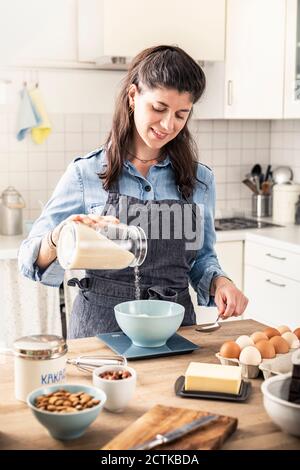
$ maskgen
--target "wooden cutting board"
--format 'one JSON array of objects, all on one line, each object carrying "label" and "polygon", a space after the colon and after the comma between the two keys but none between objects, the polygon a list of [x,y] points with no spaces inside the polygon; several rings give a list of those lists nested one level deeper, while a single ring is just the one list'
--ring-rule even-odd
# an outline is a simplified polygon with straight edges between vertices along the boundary
[{"label": "wooden cutting board", "polygon": [[[190,422],[199,417],[209,415],[209,413],[197,410],[193,410],[182,408],[169,407],[161,405],[156,405],[126,429],[104,446],[101,450],[126,450],[153,438],[157,433],[165,433]],[[171,443],[159,446],[160,450],[206,450],[219,449],[227,438],[236,430],[238,421],[236,418],[219,415],[218,420],[211,423],[201,429],[195,431]]]}]

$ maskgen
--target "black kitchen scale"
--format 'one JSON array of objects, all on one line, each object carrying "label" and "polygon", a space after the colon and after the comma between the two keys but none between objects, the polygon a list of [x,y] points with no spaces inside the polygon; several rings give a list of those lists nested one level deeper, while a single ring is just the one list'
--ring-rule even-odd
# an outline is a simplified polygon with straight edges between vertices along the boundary
[{"label": "black kitchen scale", "polygon": [[200,347],[179,335],[175,334],[168,340],[164,346],[154,348],[144,347],[140,347],[133,345],[131,340],[122,332],[115,332],[111,333],[103,333],[96,336],[116,353],[125,357],[129,360],[147,359],[149,358],[166,356],[184,354],[192,352],[196,350]]}]

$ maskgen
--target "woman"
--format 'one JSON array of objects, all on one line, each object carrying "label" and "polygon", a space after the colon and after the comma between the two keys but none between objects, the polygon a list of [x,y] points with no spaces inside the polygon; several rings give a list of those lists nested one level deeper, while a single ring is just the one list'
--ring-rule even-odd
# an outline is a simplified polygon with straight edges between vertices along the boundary
[{"label": "woman", "polygon": [[[98,224],[119,223],[119,203],[125,196],[129,210],[135,206],[142,207],[148,216],[155,209],[162,209],[162,216],[147,222],[148,236],[148,254],[140,270],[141,298],[173,300],[185,306],[183,325],[195,324],[195,315],[188,289],[189,281],[197,293],[198,303],[202,305],[216,305],[222,318],[241,315],[247,304],[246,298],[220,268],[214,249],[215,238],[214,223],[215,188],[212,170],[197,162],[197,155],[187,124],[191,116],[193,104],[201,97],[205,87],[205,76],[198,64],[180,48],[171,46],[159,46],[144,50],[134,58],[122,86],[116,105],[111,131],[103,147],[83,157],[74,159],[59,182],[51,198],[20,249],[19,258],[20,269],[25,276],[50,286],[60,286],[64,273],[56,258],[56,246],[62,224],[68,219],[91,225]],[[82,337],[118,330],[113,307],[120,302],[135,299],[133,268],[119,270],[88,270],[84,279],[71,281],[81,289],[75,300],[69,327],[69,337]],[[168,219],[169,237],[163,237],[163,224]],[[181,210],[179,216],[169,217],[174,205]],[[183,224],[181,236],[177,234],[175,225],[180,220]],[[191,231],[196,235],[196,243],[189,243]],[[127,212],[127,223],[134,223],[134,217]]]}]

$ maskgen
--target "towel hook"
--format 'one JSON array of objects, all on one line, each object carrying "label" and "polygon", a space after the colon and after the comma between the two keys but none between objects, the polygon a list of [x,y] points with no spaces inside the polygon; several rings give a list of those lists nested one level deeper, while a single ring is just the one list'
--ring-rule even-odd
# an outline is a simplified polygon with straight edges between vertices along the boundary
[{"label": "towel hook", "polygon": [[23,87],[26,88],[27,86],[26,74],[26,70],[24,70],[23,73]]},{"label": "towel hook", "polygon": [[35,71],[36,75],[36,79],[35,88],[38,88],[39,86],[39,72],[37,68]]}]

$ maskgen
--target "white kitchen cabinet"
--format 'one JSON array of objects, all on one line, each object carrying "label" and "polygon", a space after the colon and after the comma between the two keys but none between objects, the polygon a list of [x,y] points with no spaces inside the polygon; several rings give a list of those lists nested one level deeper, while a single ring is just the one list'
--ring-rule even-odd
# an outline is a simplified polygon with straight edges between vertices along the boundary
[{"label": "white kitchen cabinet", "polygon": [[243,282],[244,260],[244,241],[230,241],[228,242],[220,242],[216,243],[215,247],[219,262],[222,268],[239,289],[243,291]]},{"label": "white kitchen cabinet", "polygon": [[289,278],[300,282],[300,272],[299,268],[300,264],[300,254],[291,252],[287,250],[250,241],[246,241],[245,258],[245,265],[252,265],[264,270]]},{"label": "white kitchen cabinet", "polygon": [[300,118],[300,0],[286,0],[287,4],[286,19],[286,34],[285,57],[285,76],[284,99],[284,118]]},{"label": "white kitchen cabinet", "polygon": [[142,3],[137,0],[104,0],[104,54],[108,56],[123,56],[132,57],[144,48],[162,44],[176,44],[184,49],[197,60],[224,60],[225,22],[225,0],[174,0],[154,0]]},{"label": "white kitchen cabinet", "polygon": [[243,318],[251,318],[275,327],[285,323],[292,328],[297,328],[300,324],[299,304],[300,300],[300,276],[299,267],[300,255],[289,251],[276,248],[262,244],[246,241],[245,246],[245,260],[244,289],[245,293],[249,299],[249,303]]},{"label": "white kitchen cabinet", "polygon": [[300,297],[300,283],[276,274],[268,272],[252,266],[245,266],[245,293],[249,299],[249,303],[243,318],[251,318],[271,326],[279,326],[286,323],[292,329],[299,327],[300,321],[299,307]]},{"label": "white kitchen cabinet", "polygon": [[[78,13],[77,17],[78,25],[78,60],[81,62],[97,62],[104,69],[126,69],[125,65],[117,63],[113,65],[107,51],[104,55],[104,0],[78,0]],[[224,61],[204,61],[201,64],[205,73],[207,82],[205,91],[198,103],[194,106],[193,115],[194,119],[224,119],[224,88],[225,70]],[[117,43],[117,47],[121,47],[128,36],[121,32],[121,28],[132,28],[132,21],[126,22],[125,17],[121,16],[121,11],[119,8],[116,16],[121,21],[120,30],[114,39]],[[135,52],[139,52],[147,44],[143,44],[143,38],[147,39],[143,30],[139,39],[135,44]],[[218,35],[223,35],[222,44],[222,50],[220,57],[224,60],[224,42],[225,32],[223,26],[218,29]],[[113,17],[112,19],[107,19],[105,24],[109,31],[113,31],[113,25],[117,18]],[[218,6],[218,13],[225,11],[225,2],[217,0]],[[127,2],[122,2],[122,8],[126,8],[126,14],[130,13],[129,7]],[[117,3],[110,1],[107,8],[115,8]],[[149,45],[157,44],[159,36],[157,35]],[[160,6],[160,18],[162,13],[161,8],[169,3],[164,1]],[[145,11],[146,5],[144,5],[140,13],[146,16]],[[193,46],[200,44],[200,40],[193,41]],[[180,43],[175,37],[173,41],[165,41],[167,42]],[[212,15],[212,11],[205,9],[206,14]],[[197,11],[201,3],[196,1]],[[172,13],[176,10],[172,2]],[[198,19],[197,20],[197,29],[200,30]],[[175,14],[174,21],[179,18]],[[222,21],[225,26],[225,16]],[[121,55],[119,48],[117,56]],[[203,18],[203,11],[199,17]],[[166,31],[164,26],[161,31]],[[121,36],[124,40],[120,41]],[[176,27],[172,33],[177,30]],[[128,56],[128,52],[124,55]],[[189,37],[194,37],[189,34]]]},{"label": "white kitchen cabinet", "polygon": [[285,11],[286,5],[285,0],[227,0],[226,52],[225,65],[225,118],[254,119],[265,119],[282,118],[283,114],[284,62],[285,20]]},{"label": "white kitchen cabinet", "polygon": [[[222,268],[239,289],[243,289],[244,254],[244,241],[230,241],[228,242],[220,242],[216,243],[215,248],[220,264]],[[190,287],[190,293],[195,310],[197,321],[198,324],[216,320],[217,315],[217,309],[215,308],[198,306],[196,293],[192,287]],[[236,317],[232,319],[238,319]]]},{"label": "white kitchen cabinet", "polygon": [[73,62],[77,60],[76,19],[76,0],[53,0],[49,2],[38,0],[27,0],[23,2],[19,0],[0,1],[0,49],[1,65],[8,65],[37,64],[41,62],[54,62],[58,63]]},{"label": "white kitchen cabinet", "polygon": [[81,62],[95,62],[98,57],[104,56],[104,0],[77,0],[77,26],[78,60]]},{"label": "white kitchen cabinet", "polygon": [[203,62],[202,67],[206,77],[206,87],[201,99],[193,106],[193,119],[224,119],[224,90],[225,70],[225,66],[224,62]]}]

